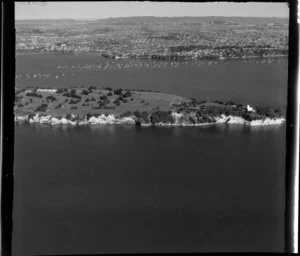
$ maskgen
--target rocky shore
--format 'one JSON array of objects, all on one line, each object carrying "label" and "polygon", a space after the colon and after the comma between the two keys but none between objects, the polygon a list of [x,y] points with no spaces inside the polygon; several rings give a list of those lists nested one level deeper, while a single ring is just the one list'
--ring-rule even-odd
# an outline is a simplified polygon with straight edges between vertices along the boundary
[{"label": "rocky shore", "polygon": [[254,126],[265,125],[274,125],[281,124],[285,122],[284,110],[270,107],[252,107],[248,105],[237,104],[231,101],[224,102],[220,101],[201,101],[194,99],[190,99],[171,94],[148,91],[129,90],[117,89],[88,87],[90,88],[54,89],[42,89],[36,88],[16,89],[15,94],[15,122],[41,123],[53,125],[78,125],[101,124],[130,124],[140,126],[154,125],[163,126],[197,126],[222,123],[248,125]]}]

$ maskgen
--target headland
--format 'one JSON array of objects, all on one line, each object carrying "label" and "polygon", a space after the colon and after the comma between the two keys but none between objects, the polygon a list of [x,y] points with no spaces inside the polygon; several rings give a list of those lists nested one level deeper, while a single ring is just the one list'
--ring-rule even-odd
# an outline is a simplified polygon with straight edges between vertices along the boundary
[{"label": "headland", "polygon": [[110,124],[130,124],[140,126],[154,125],[165,126],[196,126],[216,124],[222,123],[248,125],[254,126],[259,125],[273,125],[285,123],[285,115],[282,109],[270,107],[255,107],[239,104],[232,101],[210,101],[191,99],[172,94],[164,93],[148,90],[113,89],[109,87],[98,88],[94,87],[86,88],[62,88],[58,89],[48,88],[30,88],[20,89],[16,88],[15,93],[15,105],[14,110],[16,122],[43,123],[54,125],[62,124],[67,125]]}]

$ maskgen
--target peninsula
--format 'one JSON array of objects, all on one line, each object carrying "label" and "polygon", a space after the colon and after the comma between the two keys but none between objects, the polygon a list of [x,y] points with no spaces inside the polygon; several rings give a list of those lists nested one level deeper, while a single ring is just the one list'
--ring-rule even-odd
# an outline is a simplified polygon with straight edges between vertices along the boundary
[{"label": "peninsula", "polygon": [[283,110],[269,107],[253,107],[236,103],[231,101],[224,102],[220,101],[209,101],[190,99],[176,95],[152,91],[128,89],[113,89],[109,87],[100,88],[92,87],[87,88],[67,88],[53,89],[31,88],[20,89],[16,87],[15,94],[15,103],[14,110],[16,122],[45,123],[53,125],[60,124],[80,125],[91,124],[131,124],[140,126],[147,125],[180,126],[195,126],[221,123],[251,125],[270,125],[283,123],[285,119]]}]

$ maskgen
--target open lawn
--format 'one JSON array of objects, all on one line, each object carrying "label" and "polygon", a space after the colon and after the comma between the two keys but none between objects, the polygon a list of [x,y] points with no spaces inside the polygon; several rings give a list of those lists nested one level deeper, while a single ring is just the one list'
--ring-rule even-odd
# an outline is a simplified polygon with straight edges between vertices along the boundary
[{"label": "open lawn", "polygon": [[157,110],[168,111],[173,109],[171,105],[190,102],[191,100],[186,98],[171,94],[155,92],[125,90],[121,89],[113,90],[109,88],[100,88],[90,87],[88,88],[60,89],[55,91],[56,90],[36,89],[31,88],[16,91],[15,110],[15,114],[19,115],[32,113],[51,114],[57,116],[63,116],[70,113],[81,116],[84,116],[89,113],[92,114],[121,114],[130,111],[153,111]]}]

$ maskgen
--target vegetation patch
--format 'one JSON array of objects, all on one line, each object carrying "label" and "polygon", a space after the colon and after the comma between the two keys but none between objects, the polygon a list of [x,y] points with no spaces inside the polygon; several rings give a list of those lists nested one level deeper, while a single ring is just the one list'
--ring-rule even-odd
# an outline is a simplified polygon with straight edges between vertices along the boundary
[{"label": "vegetation patch", "polygon": [[39,106],[35,109],[35,112],[45,112],[47,110],[48,104],[43,104]]},{"label": "vegetation patch", "polygon": [[47,96],[46,99],[52,101],[52,102],[57,100],[54,96],[50,95],[51,96]]},{"label": "vegetation patch", "polygon": [[20,102],[23,98],[23,96],[19,95],[21,96],[15,96],[15,103],[16,103]]},{"label": "vegetation patch", "polygon": [[130,91],[126,91],[123,95],[124,98],[128,98],[132,96],[132,93]]},{"label": "vegetation patch", "polygon": [[152,113],[151,114],[150,119],[152,124],[161,123],[159,122],[164,123],[173,123],[173,119],[171,113],[171,111],[156,111]]},{"label": "vegetation patch", "polygon": [[85,95],[89,95],[90,93],[91,92],[87,90],[83,90],[82,89],[81,94]]},{"label": "vegetation patch", "polygon": [[101,97],[100,95],[100,100],[104,102],[106,104],[108,104],[110,102],[106,95],[102,95]]},{"label": "vegetation patch", "polygon": [[66,92],[68,93],[63,93],[62,96],[67,97],[76,98],[77,99],[81,99],[81,96],[78,95],[71,91],[70,93]]},{"label": "vegetation patch", "polygon": [[43,98],[43,96],[42,95],[35,92],[28,92],[27,91],[26,96],[30,97]]},{"label": "vegetation patch", "polygon": [[122,117],[128,117],[133,116],[133,112],[131,111],[127,111],[123,113],[119,116]]},{"label": "vegetation patch", "polygon": [[92,86],[88,87],[88,89],[91,93],[93,90],[96,90],[96,87],[95,86]]},{"label": "vegetation patch", "polygon": [[80,102],[81,100],[80,99],[78,100],[71,99],[69,102],[69,104],[76,104]]},{"label": "vegetation patch", "polygon": [[257,107],[256,110],[257,114],[263,115],[268,117],[271,118],[277,118],[283,115],[283,110],[282,110],[278,108],[264,107]]},{"label": "vegetation patch", "polygon": [[150,119],[149,118],[149,114],[150,116],[149,112],[145,111],[134,111],[134,114],[140,123],[149,123]]},{"label": "vegetation patch", "polygon": [[115,96],[116,95],[122,95],[122,89],[120,88],[114,91]]},{"label": "vegetation patch", "polygon": [[58,94],[64,93],[69,91],[68,90],[67,88],[60,88],[55,92]]},{"label": "vegetation patch", "polygon": [[114,90],[110,87],[106,86],[107,87],[103,87],[103,89],[110,91]]}]

